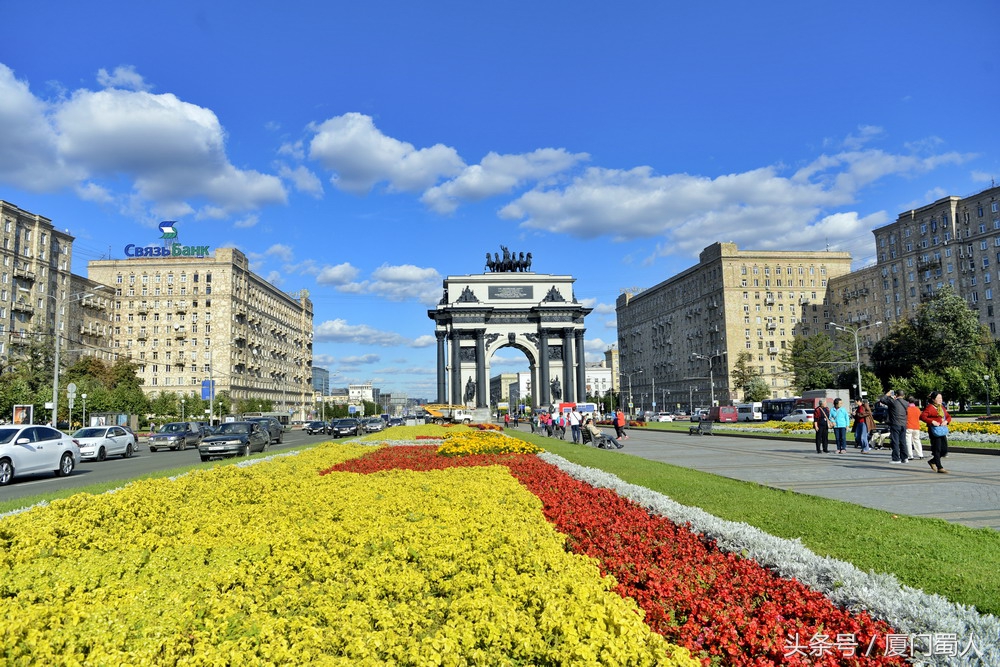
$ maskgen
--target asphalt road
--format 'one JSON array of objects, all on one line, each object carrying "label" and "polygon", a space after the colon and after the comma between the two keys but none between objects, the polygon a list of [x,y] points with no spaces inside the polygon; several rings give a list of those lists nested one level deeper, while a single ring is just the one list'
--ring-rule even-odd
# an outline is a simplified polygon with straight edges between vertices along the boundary
[{"label": "asphalt road", "polygon": [[[140,441],[138,452],[128,459],[118,457],[110,458],[102,462],[94,461],[82,461],[70,476],[63,478],[57,477],[52,473],[23,476],[17,476],[9,485],[0,487],[0,501],[9,500],[49,493],[60,490],[110,482],[125,482],[155,472],[194,465],[201,462],[197,448],[191,447],[182,451],[175,451],[158,449],[156,453],[150,452],[144,441]],[[317,435],[308,435],[301,430],[285,431],[282,444],[272,444],[268,451],[277,452],[300,444],[328,440],[331,436]]]}]

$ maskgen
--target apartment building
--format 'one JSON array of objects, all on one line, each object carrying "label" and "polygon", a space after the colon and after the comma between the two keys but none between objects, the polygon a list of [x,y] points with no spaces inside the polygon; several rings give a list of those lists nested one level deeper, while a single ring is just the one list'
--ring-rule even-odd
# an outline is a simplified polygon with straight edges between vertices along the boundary
[{"label": "apartment building", "polygon": [[[56,230],[50,219],[21,209],[12,203],[0,200],[0,357],[8,363],[18,358],[32,341],[51,337],[58,319],[63,344],[72,332],[70,310],[74,302],[83,307],[82,287],[74,283],[71,271],[73,237],[67,232]],[[87,301],[87,312],[99,307],[100,301]],[[71,342],[80,342],[76,336]]]},{"label": "apartment building", "polygon": [[740,251],[734,243],[715,243],[701,251],[698,264],[648,289],[623,293],[616,301],[621,392],[636,410],[640,404],[650,407],[654,401],[662,405],[723,403],[740,399],[730,381],[731,370],[741,352],[750,352],[753,364],[771,388],[773,397],[792,396],[791,378],[784,373],[778,356],[790,346],[794,336],[824,333],[831,316],[826,299],[829,282],[851,272],[851,254],[844,252],[812,251]]},{"label": "apartment building", "polygon": [[234,401],[253,397],[273,401],[275,411],[288,411],[293,419],[305,419],[313,404],[312,344],[313,310],[306,290],[290,295],[250,271],[248,259],[241,251],[231,248],[220,248],[204,256],[133,256],[120,260],[101,260],[88,262],[88,276],[93,282],[109,286],[113,291],[111,346],[116,353],[128,355],[135,363],[147,394],[168,391],[201,394],[203,380],[213,381],[216,394],[226,391]]}]

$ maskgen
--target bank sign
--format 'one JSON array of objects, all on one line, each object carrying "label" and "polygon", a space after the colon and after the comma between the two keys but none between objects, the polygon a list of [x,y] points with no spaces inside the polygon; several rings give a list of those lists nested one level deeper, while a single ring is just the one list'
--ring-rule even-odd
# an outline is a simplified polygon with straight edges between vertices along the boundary
[{"label": "bank sign", "polygon": [[[174,242],[163,246],[139,246],[135,244],[128,244],[124,249],[124,254],[128,257],[136,258],[145,257],[197,257],[202,258],[209,255],[209,246],[193,246]],[[174,228],[176,221],[164,221],[159,224],[159,228],[162,233],[161,238],[166,240],[177,238],[177,233]]]}]

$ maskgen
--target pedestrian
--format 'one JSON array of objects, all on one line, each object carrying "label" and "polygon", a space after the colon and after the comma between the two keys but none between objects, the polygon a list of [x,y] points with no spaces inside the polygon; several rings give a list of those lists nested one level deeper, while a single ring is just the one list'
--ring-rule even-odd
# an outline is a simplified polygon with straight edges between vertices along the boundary
[{"label": "pedestrian", "polygon": [[504,422],[505,428],[509,428],[510,426],[510,414],[508,411],[504,416]]},{"label": "pedestrian", "polygon": [[856,447],[860,447],[863,454],[870,452],[869,437],[870,427],[869,420],[872,420],[871,412],[866,403],[860,399],[856,402],[854,416],[855,421],[854,426],[854,432],[856,440]]},{"label": "pedestrian", "polygon": [[890,390],[878,401],[888,407],[888,419],[893,463],[906,463],[908,458],[906,443],[907,413],[909,405],[904,398],[904,393],[901,389],[894,392]]},{"label": "pedestrian", "polygon": [[814,424],[816,453],[828,453],[830,418],[830,413],[825,404],[825,399],[819,399],[818,405],[814,411]]},{"label": "pedestrian", "polygon": [[918,406],[918,402],[916,398],[912,396],[908,398],[906,442],[909,459],[924,459],[920,437],[920,420],[921,410]]},{"label": "pedestrian", "polygon": [[948,426],[952,419],[943,403],[941,392],[932,392],[928,399],[928,403],[919,417],[928,427],[932,455],[928,465],[937,473],[948,473],[943,467],[943,460],[947,455],[947,444]]},{"label": "pedestrian", "polygon": [[834,433],[837,450],[838,454],[846,453],[846,434],[850,419],[849,411],[843,406],[841,398],[834,398],[833,407],[830,411],[830,419]]},{"label": "pedestrian", "polygon": [[529,417],[530,432],[535,433],[537,429],[538,423],[538,418],[536,414],[532,413]]},{"label": "pedestrian", "polygon": [[614,415],[613,423],[615,428],[617,438],[621,439],[628,438],[628,436],[625,432],[626,419],[623,411],[620,408]]},{"label": "pedestrian", "polygon": [[564,413],[560,413],[558,420],[559,436],[561,440],[565,440],[567,421],[566,417]]},{"label": "pedestrian", "polygon": [[581,414],[574,408],[567,414],[567,419],[571,429],[572,437],[573,444],[579,444],[581,437]]}]

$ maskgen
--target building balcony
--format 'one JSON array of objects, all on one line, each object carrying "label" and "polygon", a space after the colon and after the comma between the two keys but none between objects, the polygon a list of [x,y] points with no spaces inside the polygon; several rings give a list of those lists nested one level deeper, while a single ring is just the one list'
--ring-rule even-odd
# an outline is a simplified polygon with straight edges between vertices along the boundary
[{"label": "building balcony", "polygon": [[36,277],[35,273],[25,268],[15,267],[13,271],[14,278],[19,278],[28,281],[34,281]]},{"label": "building balcony", "polygon": [[15,311],[31,314],[34,312],[34,307],[30,304],[24,301],[16,301],[11,304],[11,309]]}]

